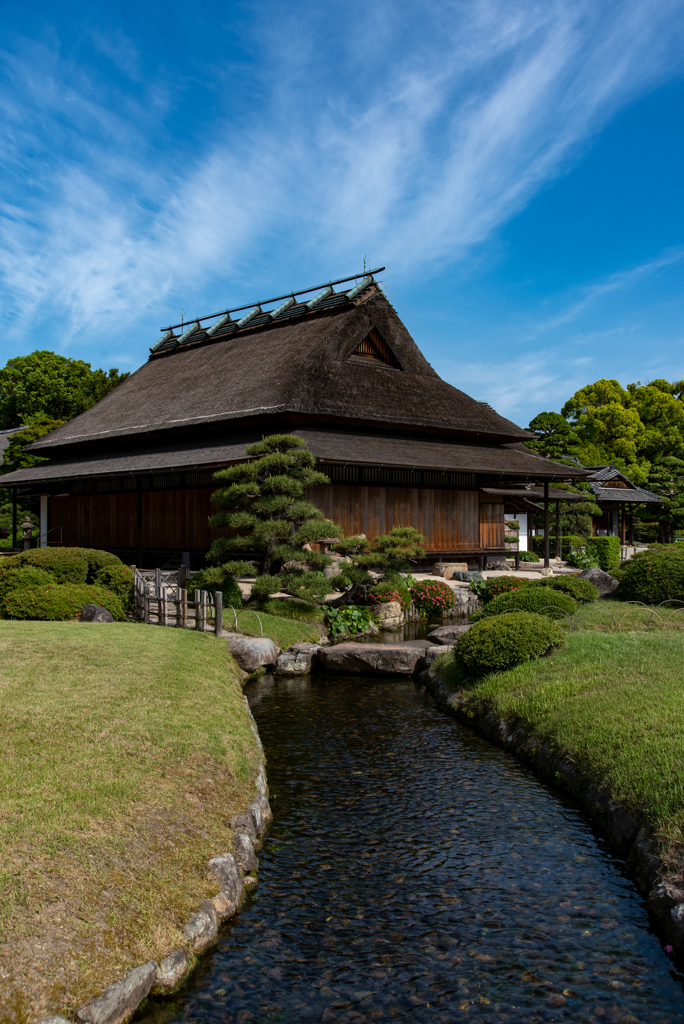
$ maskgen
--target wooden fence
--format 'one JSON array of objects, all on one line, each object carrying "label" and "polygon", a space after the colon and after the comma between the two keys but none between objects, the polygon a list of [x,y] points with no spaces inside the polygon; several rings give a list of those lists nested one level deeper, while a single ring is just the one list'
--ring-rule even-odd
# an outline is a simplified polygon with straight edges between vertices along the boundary
[{"label": "wooden fence", "polygon": [[187,587],[182,585],[186,581],[179,572],[147,571],[134,569],[134,608],[136,617],[146,623],[179,628],[188,628],[214,632],[221,637],[223,629],[223,596],[220,590],[213,593],[202,590],[196,592],[193,600],[188,599]]}]

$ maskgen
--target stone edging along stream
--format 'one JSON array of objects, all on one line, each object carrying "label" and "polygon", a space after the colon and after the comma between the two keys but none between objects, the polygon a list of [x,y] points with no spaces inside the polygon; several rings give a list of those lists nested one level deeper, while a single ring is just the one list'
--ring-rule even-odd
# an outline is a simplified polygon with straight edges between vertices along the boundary
[{"label": "stone edging along stream", "polygon": [[420,674],[419,680],[433,695],[438,707],[533,766],[558,787],[566,790],[580,802],[593,820],[604,829],[612,843],[626,859],[626,864],[636,875],[647,897],[648,910],[659,933],[680,953],[684,952],[684,892],[674,881],[662,875],[662,862],[655,839],[640,827],[628,811],[614,800],[593,780],[584,775],[560,752],[554,751],[544,739],[529,728],[499,719],[490,712],[476,710],[468,706],[467,699],[438,677],[438,671],[430,668]]},{"label": "stone edging along stream", "polygon": [[[220,886],[219,894],[203,903],[183,927],[185,943],[158,963],[153,960],[135,968],[76,1011],[76,1019],[83,1024],[123,1024],[149,995],[169,995],[176,991],[186,980],[197,964],[199,956],[217,941],[219,925],[235,916],[247,893],[257,885],[257,879],[253,873],[257,868],[256,850],[260,845],[259,839],[272,817],[268,796],[268,787],[265,773],[263,748],[251,710],[245,696],[250,726],[257,742],[260,754],[260,764],[255,783],[258,795],[245,812],[233,816],[232,823],[235,853],[223,853],[209,860],[207,867],[209,877]],[[66,1018],[54,1015],[42,1018],[34,1024],[73,1024]]]}]

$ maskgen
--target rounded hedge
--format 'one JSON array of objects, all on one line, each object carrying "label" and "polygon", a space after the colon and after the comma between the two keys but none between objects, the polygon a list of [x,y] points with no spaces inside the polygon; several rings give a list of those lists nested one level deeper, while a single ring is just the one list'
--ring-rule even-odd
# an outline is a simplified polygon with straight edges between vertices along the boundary
[{"label": "rounded hedge", "polygon": [[15,619],[26,619],[50,621],[64,621],[77,618],[85,604],[94,604],[108,609],[116,621],[123,621],[125,617],[121,599],[107,589],[96,585],[78,584],[61,584],[51,583],[45,586],[14,589],[6,596],[1,607],[4,617]]},{"label": "rounded hedge", "polygon": [[522,611],[484,619],[471,627],[460,639],[454,650],[454,656],[468,674],[481,675],[511,668],[526,661],[536,659],[565,644],[565,633],[562,626],[544,616]]},{"label": "rounded hedge", "polygon": [[669,599],[684,600],[684,546],[654,545],[645,553],[636,555],[622,567],[618,595],[621,600],[635,600],[650,604],[657,604]]},{"label": "rounded hedge", "polygon": [[243,602],[240,588],[234,577],[226,572],[222,566],[211,566],[192,576],[187,587],[189,597],[194,600],[196,591],[204,590],[213,593],[220,590],[222,592],[224,606],[231,605],[236,608],[241,607]]},{"label": "rounded hedge", "polygon": [[96,572],[93,582],[97,585],[111,591],[121,599],[124,609],[128,612],[133,610],[134,598],[134,570],[119,561],[119,564],[112,564],[102,567]]},{"label": "rounded hedge", "polygon": [[413,600],[421,613],[429,616],[435,613],[442,613],[452,607],[455,602],[454,591],[445,582],[437,579],[420,581],[413,586],[410,591]]},{"label": "rounded hedge", "polygon": [[572,616],[577,609],[577,604],[569,595],[547,588],[539,588],[530,586],[520,590],[502,594],[491,601],[487,604],[484,616],[498,615],[510,609],[517,609],[528,612],[539,612],[553,616],[555,608]]},{"label": "rounded hedge", "polygon": [[87,581],[89,583],[93,582],[98,572],[104,568],[124,565],[120,558],[108,551],[99,549],[83,548],[71,548],[67,550],[75,553],[86,560],[88,566]]},{"label": "rounded hedge", "polygon": [[519,560],[523,562],[533,562],[538,563],[540,560],[538,556],[534,552],[530,551],[519,551]]},{"label": "rounded hedge", "polygon": [[26,566],[6,567],[5,563],[0,563],[0,611],[5,597],[13,590],[19,587],[34,587],[54,583],[53,578],[45,571],[34,566]]},{"label": "rounded hedge", "polygon": [[599,599],[598,589],[588,580],[577,578],[579,577],[571,576],[548,577],[540,580],[532,581],[531,586],[550,589],[568,594],[579,603],[590,603]]},{"label": "rounded hedge", "polygon": [[88,575],[88,562],[79,549],[71,548],[47,547],[25,551],[12,558],[17,559],[19,564],[35,566],[44,570],[58,583],[85,583]]}]

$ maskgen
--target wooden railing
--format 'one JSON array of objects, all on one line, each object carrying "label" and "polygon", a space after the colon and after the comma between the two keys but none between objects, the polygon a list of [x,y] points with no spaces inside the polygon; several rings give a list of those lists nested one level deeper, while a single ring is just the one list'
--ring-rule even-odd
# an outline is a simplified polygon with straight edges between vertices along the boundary
[{"label": "wooden railing", "polygon": [[139,621],[169,627],[198,629],[203,632],[210,631],[221,637],[223,629],[223,596],[221,590],[213,593],[204,590],[196,591],[194,599],[188,599],[188,588],[180,586],[179,572],[163,572],[159,570],[142,570],[134,569],[134,612]]}]

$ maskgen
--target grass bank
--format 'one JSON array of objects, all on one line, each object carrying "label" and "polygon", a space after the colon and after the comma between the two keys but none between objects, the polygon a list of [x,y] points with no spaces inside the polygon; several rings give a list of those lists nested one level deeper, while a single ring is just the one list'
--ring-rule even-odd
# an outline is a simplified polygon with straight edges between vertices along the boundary
[{"label": "grass bank", "polygon": [[680,630],[645,630],[640,632],[569,631],[567,646],[553,655],[486,678],[465,688],[459,680],[453,662],[447,655],[436,662],[438,677],[460,691],[466,702],[463,709],[467,713],[492,712],[497,718],[524,725],[545,738],[589,777],[604,785],[615,800],[625,806],[636,820],[661,841],[669,871],[680,875],[684,866],[684,635]]},{"label": "grass bank", "polygon": [[[284,649],[297,642],[318,642],[321,636],[326,634],[326,627],[321,623],[312,623],[288,619],[259,610],[247,608],[238,616],[238,630],[249,636],[259,636],[259,618],[263,627],[263,635],[269,637],[280,647]],[[229,617],[224,619],[224,629],[228,630],[232,628],[232,623]]]},{"label": "grass bank", "polygon": [[251,800],[259,760],[236,669],[223,641],[191,631],[152,628],[141,624],[92,624],[0,621],[0,1021],[21,1024],[53,1011],[73,1010],[133,966],[164,955],[180,943],[180,928],[201,901],[217,891],[205,877],[206,860],[230,846],[229,818]]}]

